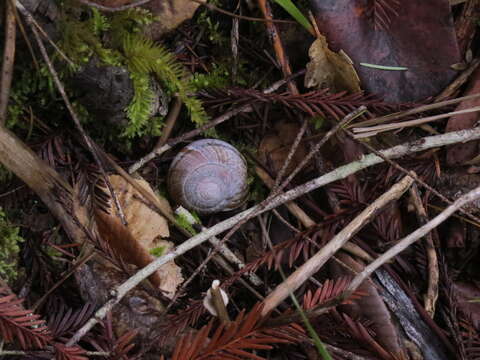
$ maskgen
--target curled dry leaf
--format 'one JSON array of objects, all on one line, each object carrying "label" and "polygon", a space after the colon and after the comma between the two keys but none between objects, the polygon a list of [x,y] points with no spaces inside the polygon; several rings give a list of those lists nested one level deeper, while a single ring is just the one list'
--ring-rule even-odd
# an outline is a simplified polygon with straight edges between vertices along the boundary
[{"label": "curled dry leaf", "polygon": [[[275,125],[275,131],[265,136],[261,141],[258,152],[260,160],[264,166],[271,170],[274,174],[278,174],[284,163],[289,153],[291,147],[300,128],[296,123],[286,122],[280,122]],[[300,143],[286,171],[286,175],[294,170],[295,166],[299,164],[307,155],[307,149],[304,143]]]},{"label": "curled dry leaf", "polygon": [[[143,197],[125,179],[117,175],[111,175],[109,180],[121,205],[127,223],[126,227],[122,223],[110,198],[110,215],[98,209],[95,214],[98,230],[103,239],[109,243],[113,250],[117,252],[125,261],[141,268],[145,266],[155,259],[154,253],[166,253],[173,245],[163,239],[169,236],[169,231],[166,219],[153,210],[143,201]],[[164,265],[150,277],[150,281],[156,286],[165,292],[166,296],[173,297],[177,287],[183,280],[180,269],[173,261]],[[153,195],[157,196],[145,180],[136,180],[138,184]],[[163,208],[171,209],[165,199],[158,199],[165,204]]]},{"label": "curled dry leaf", "polygon": [[307,70],[304,82],[306,87],[325,88],[329,88],[332,92],[347,91],[354,93],[361,91],[360,86],[360,80],[352,63],[342,50],[338,54],[330,50],[325,37],[320,35],[312,44],[309,50],[309,55],[311,60],[306,67]]}]

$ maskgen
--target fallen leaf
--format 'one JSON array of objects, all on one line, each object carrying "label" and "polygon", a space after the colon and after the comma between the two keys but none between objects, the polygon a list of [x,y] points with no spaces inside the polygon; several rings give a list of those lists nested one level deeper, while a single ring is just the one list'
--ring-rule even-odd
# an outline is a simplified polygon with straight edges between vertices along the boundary
[{"label": "fallen leaf", "polygon": [[[169,231],[167,222],[165,218],[150,208],[143,200],[142,195],[122,177],[117,175],[111,175],[109,180],[120,203],[128,226],[123,225],[111,200],[110,201],[110,214],[100,210],[96,211],[96,220],[99,233],[124,260],[141,268],[147,265],[156,258],[151,253],[151,251],[163,247],[166,254],[173,245],[163,239],[169,237]],[[149,278],[152,283],[164,292],[169,298],[173,296],[178,285],[183,281],[180,268],[172,261],[164,265]],[[157,196],[146,181],[142,180],[135,181],[153,196]],[[158,200],[164,203],[164,208],[170,209],[168,203],[164,198]]]},{"label": "fallen leaf", "polygon": [[309,54],[311,61],[307,64],[304,83],[306,87],[324,88],[328,88],[333,92],[348,91],[353,93],[361,91],[360,86],[360,80],[351,62],[343,52],[337,53],[330,50],[325,37],[320,35],[312,44],[309,50]]},{"label": "fallen leaf", "polygon": [[[373,25],[371,6],[373,2],[364,0],[334,1],[310,0],[318,27],[328,40],[330,48],[334,51],[343,49],[352,60],[360,78],[362,89],[382,97],[387,101],[397,103],[421,100],[439,94],[453,79],[458,73],[450,68],[450,65],[461,62],[449,1],[445,0],[413,1],[403,1],[397,10],[388,15],[387,26],[382,29]],[[366,63],[386,66],[407,67],[407,71],[391,71],[361,66],[360,63]]]},{"label": "fallen leaf", "polygon": [[200,4],[191,0],[153,0],[143,6],[143,7],[151,11],[156,18],[156,21],[148,27],[147,32],[150,37],[154,40],[158,40],[163,35],[179,26],[183,22],[193,16]]},{"label": "fallen leaf", "polygon": [[[152,0],[141,7],[150,10],[155,17],[155,21],[148,27],[147,33],[153,40],[157,40],[166,33],[173,30],[186,20],[191,18],[200,4],[191,0]],[[131,4],[139,0],[93,0],[96,4],[108,7],[113,8]]]}]

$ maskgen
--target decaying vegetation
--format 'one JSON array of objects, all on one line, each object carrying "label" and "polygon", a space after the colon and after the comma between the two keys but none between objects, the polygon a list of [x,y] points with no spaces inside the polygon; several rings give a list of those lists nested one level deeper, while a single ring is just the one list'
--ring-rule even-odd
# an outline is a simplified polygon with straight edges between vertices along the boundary
[{"label": "decaying vegetation", "polygon": [[[478,163],[480,84],[477,32],[480,15],[479,0],[414,2],[350,0],[341,2],[272,0],[167,0],[7,0],[0,5],[3,44],[0,93],[0,358],[10,359],[374,359],[476,359],[480,357],[480,312],[479,225],[480,182]],[[236,210],[203,216],[176,207],[176,199],[166,189],[169,163],[186,143],[205,137],[219,138],[235,146],[248,161],[248,200]]]}]

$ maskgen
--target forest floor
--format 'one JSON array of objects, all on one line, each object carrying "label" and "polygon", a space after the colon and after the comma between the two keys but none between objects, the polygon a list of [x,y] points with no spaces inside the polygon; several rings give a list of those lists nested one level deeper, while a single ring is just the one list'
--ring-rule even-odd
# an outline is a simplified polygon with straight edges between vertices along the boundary
[{"label": "forest floor", "polygon": [[276,0],[6,0],[0,4],[1,71],[0,77],[0,359],[292,359],[471,360],[480,358],[480,126],[480,67],[479,48],[480,0],[435,0],[424,2],[389,0],[302,1]]}]

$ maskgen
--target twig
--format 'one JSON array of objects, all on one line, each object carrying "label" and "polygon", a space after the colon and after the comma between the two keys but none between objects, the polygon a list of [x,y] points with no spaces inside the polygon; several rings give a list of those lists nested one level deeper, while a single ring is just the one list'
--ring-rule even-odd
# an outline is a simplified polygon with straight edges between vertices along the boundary
[{"label": "twig", "polygon": [[[230,262],[235,265],[238,269],[242,269],[245,265],[235,254],[235,253],[228,248],[225,244],[220,244],[220,240],[214,236],[208,240],[214,246],[220,246],[220,253]],[[207,228],[196,219],[192,215],[188,210],[180,206],[176,211],[176,213],[184,218],[191,225],[201,231],[205,231]],[[254,273],[249,273],[244,275],[246,275],[254,285],[259,286],[263,284],[263,281]]]},{"label": "twig", "polygon": [[[427,293],[424,297],[424,306],[427,313],[433,318],[435,313],[435,307],[438,296],[439,272],[438,259],[433,240],[432,233],[427,233],[425,245],[428,262],[428,284]],[[428,218],[427,213],[423,205],[418,189],[415,184],[414,184],[410,190],[412,201],[415,207],[419,223],[423,225],[428,222]]]},{"label": "twig", "polygon": [[247,20],[250,21],[265,22],[286,23],[291,24],[295,24],[296,22],[289,20],[283,20],[265,19],[259,18],[240,15],[227,11],[209,3],[207,3],[201,0],[189,0],[191,1],[199,4],[204,6],[210,10],[219,12],[226,15],[239,19]]},{"label": "twig", "polygon": [[67,108],[76,126],[93,157],[100,171],[114,202],[116,209],[123,224],[126,225],[125,217],[119,201],[109,181],[102,163],[95,149],[93,142],[84,130],[76,113],[75,112],[55,69],[49,57],[45,47],[33,22],[33,18],[29,11],[17,0],[15,5],[24,16],[31,29],[43,57],[51,74],[55,84],[62,97]]},{"label": "twig", "polygon": [[[286,78],[292,74],[290,65],[282,44],[282,42],[277,28],[273,22],[267,22],[266,25],[269,36],[273,44],[274,49],[277,59],[279,62],[283,73]],[[272,12],[269,3],[265,0],[258,0],[258,5],[262,12],[265,19],[272,20]],[[289,89],[292,94],[300,94],[294,81],[289,81],[287,85]]]},{"label": "twig", "polygon": [[365,267],[363,271],[357,275],[355,277],[347,288],[346,292],[350,294],[358,288],[364,280],[371,276],[371,274],[384,264],[390,261],[394,257],[407,248],[412,244],[422,238],[450,217],[455,212],[463,206],[479,198],[480,198],[480,187],[478,187],[459,198],[451,205],[430,221],[406,237],[398,241],[398,243],[392,247],[374,261]]},{"label": "twig", "polygon": [[[290,212],[307,228],[314,226],[317,223],[311,219],[295,202],[289,202],[285,204],[285,205]],[[260,167],[257,166],[255,169],[257,175],[264,183],[268,188],[272,189],[274,185],[274,181],[267,172]]]},{"label": "twig", "polygon": [[[249,112],[253,110],[252,106],[250,104],[246,104],[240,107],[235,108],[223,114],[201,127],[184,134],[183,135],[168,142],[159,148],[153,150],[133,164],[128,171],[131,174],[137,171],[148,162],[172,148],[176,145],[201,134],[207,130],[212,128],[237,115],[244,112]],[[296,77],[299,73],[285,79],[282,79],[263,91],[266,94],[273,92],[289,81],[289,79]]]},{"label": "twig", "polygon": [[[341,126],[358,116],[365,111],[365,107],[361,107],[349,114],[326,134],[316,146],[312,149],[308,156],[303,160],[281,185],[264,200],[259,204],[257,210],[253,212],[233,226],[217,245],[202,262],[188,280],[188,282],[192,281],[194,277],[200,273],[200,272],[216,254],[219,250],[221,245],[225,244],[240,227],[251,219],[262,213],[264,208],[288,185],[291,180],[307,163],[321,147],[324,144],[335,134]],[[297,145],[301,137],[297,136],[296,140]],[[291,150],[289,154],[292,154]]]},{"label": "twig", "polygon": [[18,26],[27,46],[32,57],[32,60],[36,69],[39,71],[40,67],[34,51],[33,48],[32,44],[29,38],[27,35],[25,28],[24,28],[22,20],[16,8],[17,7],[14,7],[14,11],[17,23]]},{"label": "twig", "polygon": [[356,127],[352,129],[355,134],[356,132],[355,138],[363,138],[372,136],[387,131],[403,128],[416,126],[427,123],[433,121],[450,117],[456,115],[480,111],[480,106],[470,108],[451,112],[422,118],[418,119],[395,123],[379,125],[375,126],[367,127]]},{"label": "twig", "polygon": [[389,190],[377,199],[365,209],[343,229],[337,234],[313,256],[295,271],[285,280],[274,289],[263,302],[262,315],[265,315],[269,313],[294,292],[307,280],[314,274],[347,242],[364,226],[385,207],[388,203],[401,197],[404,192],[412,185],[413,179],[409,177],[404,177],[401,181],[396,184]]},{"label": "twig", "polygon": [[327,132],[323,138],[313,147],[309,153],[300,163],[296,168],[285,180],[279,188],[278,191],[282,191],[290,182],[305,166],[321,148],[339,129],[343,128],[356,118],[363,114],[367,110],[365,106],[361,106],[350,113],[346,116],[340,121],[331,129]]},{"label": "twig", "polygon": [[467,69],[465,70],[449,85],[435,98],[435,102],[439,102],[445,100],[452,95],[469,79],[471,75],[477,68],[480,64],[480,58],[475,58],[471,63]]},{"label": "twig", "polygon": [[302,126],[298,132],[290,149],[285,160],[284,161],[282,166],[276,177],[275,181],[271,190],[272,195],[278,193],[280,184],[285,173],[292,160],[294,155],[296,152],[304,134],[307,129],[308,121],[304,117]]},{"label": "twig", "polygon": [[[366,141],[360,141],[354,138],[354,134],[344,128],[344,132],[353,139],[357,141],[360,145],[366,148],[374,154],[382,158],[386,162],[401,172],[408,176],[410,176],[414,179],[416,183],[421,185],[447,204],[451,204],[454,202],[449,199],[420,178],[414,173],[409,171],[391,159],[385,156],[381,151],[377,150]],[[480,218],[472,214],[466,210],[460,209],[458,210],[463,213],[463,214],[473,220],[476,224],[480,224]]]},{"label": "twig", "polygon": [[35,25],[37,29],[40,33],[49,43],[58,53],[71,67],[74,67],[75,65],[68,57],[57,45],[45,31],[36,20],[32,17],[31,20],[33,24],[34,25]]},{"label": "twig", "polygon": [[417,114],[423,112],[440,108],[445,106],[459,103],[465,100],[468,100],[480,97],[480,93],[466,96],[431,104],[421,106],[411,109],[375,118],[356,123],[349,126],[349,128],[363,126],[368,126],[373,125],[380,124],[394,120],[411,115]]},{"label": "twig", "polygon": [[[0,356],[22,356],[26,357],[27,356],[29,357],[36,354],[38,352],[36,351],[32,351],[12,350],[1,350],[0,352]],[[92,356],[96,356],[107,357],[111,354],[108,352],[91,351],[87,351],[81,355]],[[39,355],[43,355],[45,351],[38,351]]]},{"label": "twig", "polygon": [[89,0],[76,0],[79,2],[85,5],[93,7],[103,11],[110,12],[114,12],[123,11],[132,8],[140,6],[146,4],[152,0],[140,0],[136,2],[116,7],[110,7],[101,5]]},{"label": "twig", "polygon": [[[219,223],[194,236],[173,249],[167,254],[156,259],[124,282],[114,292],[114,296],[98,309],[93,318],[86,322],[83,327],[78,330],[67,343],[69,346],[77,342],[115,306],[130,291],[164,264],[176,258],[206,241],[210,238],[219,234],[230,228],[259,209],[259,204]],[[383,162],[382,158],[374,154],[370,154],[357,161],[342,166],[332,171],[282,194],[277,195],[261,212],[267,211],[330,183],[347,177],[361,170]],[[396,146],[379,152],[387,158],[398,158],[413,153],[461,142],[466,142],[480,139],[480,127],[470,129],[434,136],[426,137],[416,141]]]},{"label": "twig", "polygon": [[212,283],[212,285],[210,289],[212,298],[212,301],[218,316],[220,320],[224,323],[229,323],[230,321],[228,314],[219,285],[219,281],[217,280]]},{"label": "twig", "polygon": [[7,113],[10,92],[13,74],[13,69],[15,56],[16,26],[14,7],[10,0],[7,0],[5,8],[5,39],[3,53],[3,58],[1,74],[0,93],[0,123],[5,124]]},{"label": "twig", "polygon": [[[342,248],[342,249],[359,258],[366,261],[373,261],[373,258],[365,251],[357,245],[348,241]],[[291,229],[295,233],[299,234],[302,232],[296,228],[280,215],[276,209],[271,210],[275,216],[284,224]],[[318,247],[318,244],[309,237],[305,236],[306,239],[314,246]],[[312,221],[314,220],[309,219]]]},{"label": "twig", "polygon": [[95,255],[95,251],[91,250],[91,251],[81,258],[77,260],[70,270],[64,274],[62,278],[43,295],[30,309],[35,312],[55,290],[65,282],[80,266],[84,264],[88,261]]},{"label": "twig", "polygon": [[178,95],[175,95],[172,106],[165,120],[165,126],[162,130],[162,133],[157,143],[154,148],[154,151],[159,148],[160,148],[165,144],[169,137],[172,131],[180,113],[182,102]]}]

